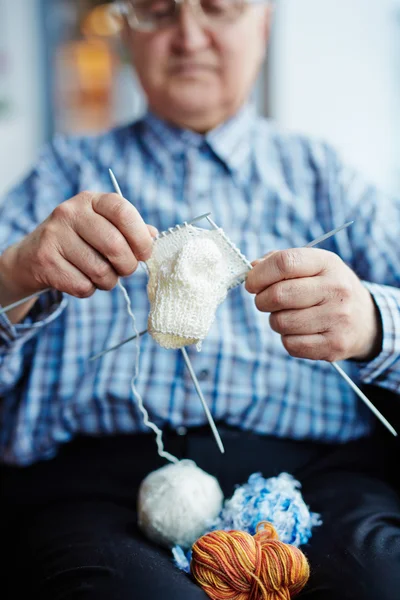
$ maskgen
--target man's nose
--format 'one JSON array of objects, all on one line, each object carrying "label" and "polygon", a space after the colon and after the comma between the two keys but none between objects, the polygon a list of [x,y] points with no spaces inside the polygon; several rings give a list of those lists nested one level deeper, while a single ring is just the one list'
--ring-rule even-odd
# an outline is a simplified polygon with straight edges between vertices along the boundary
[{"label": "man's nose", "polygon": [[208,33],[203,23],[201,14],[198,14],[198,8],[192,6],[186,1],[180,5],[179,13],[177,19],[177,35],[175,41],[175,48],[182,52],[191,52],[199,50],[207,46],[208,44]]}]

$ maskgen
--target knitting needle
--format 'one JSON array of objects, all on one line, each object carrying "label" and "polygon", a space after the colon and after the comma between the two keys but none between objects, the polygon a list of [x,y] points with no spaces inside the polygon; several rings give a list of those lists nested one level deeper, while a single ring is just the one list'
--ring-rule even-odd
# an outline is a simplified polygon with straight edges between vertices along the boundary
[{"label": "knitting needle", "polygon": [[336,362],[331,362],[332,367],[335,369],[359,397],[377,417],[386,427],[394,436],[398,436],[397,432],[387,420],[372,403],[343,370]]},{"label": "knitting needle", "polygon": [[354,223],[354,221],[350,221],[346,223],[315,239],[310,242],[303,247],[308,247],[310,248],[318,244],[336,234],[342,230],[348,227]]},{"label": "knitting needle", "polygon": [[[357,395],[377,417],[395,437],[398,435],[397,432],[387,420],[358,387],[345,372],[336,362],[331,362],[332,366],[353,390]],[[326,234],[314,240],[304,247],[311,247],[327,239]],[[352,224],[355,221],[351,221],[336,229],[335,233]]]},{"label": "knitting needle", "polygon": [[[336,362],[330,362],[332,366],[353,390],[357,395],[378,418],[394,436],[398,435],[396,431],[383,415],[378,410],[358,387]],[[312,247],[328,238],[354,223],[354,221],[350,221],[339,227],[315,239],[304,246],[305,247]],[[213,222],[211,218],[207,216],[207,219],[214,229],[219,229],[217,225]],[[253,268],[250,262],[248,263],[249,269]]]},{"label": "knitting needle", "polygon": [[[221,453],[224,453],[224,448],[222,442],[203,395],[197,378],[195,374],[185,348],[181,349],[186,364],[197,392],[202,404],[205,413]],[[137,338],[137,334],[126,340],[90,358],[89,361],[93,361],[112,351],[117,349],[128,342]],[[140,337],[147,333],[147,329],[139,333]]]},{"label": "knitting needle", "polygon": [[45,289],[30,295],[5,307],[0,309],[0,316],[23,304],[28,301],[45,293],[51,291],[51,288],[47,288]]},{"label": "knitting needle", "polygon": [[[310,248],[335,235],[343,229],[348,227],[354,223],[354,221],[350,221],[328,232],[313,240],[304,246]],[[252,267],[251,263],[247,261],[247,265],[248,269],[244,272],[239,275],[233,280],[233,284],[236,283],[241,283],[242,278],[246,276],[248,272]],[[207,216],[207,219],[214,229],[219,229],[217,225],[212,221],[212,219]]]},{"label": "knitting needle", "polygon": [[[111,178],[114,188],[117,194],[118,194],[123,197],[121,190],[114,174],[112,170],[110,168],[109,170],[110,178]],[[207,213],[206,213],[196,217],[188,222],[188,224],[192,225],[193,224],[208,217],[211,213],[209,212]]]},{"label": "knitting needle", "polygon": [[[37,292],[18,301],[4,308],[0,309],[0,315],[4,314],[26,302],[29,300],[39,296],[49,291],[52,288],[48,288],[38,292]],[[122,196],[122,194],[113,172],[109,169],[110,176],[115,189],[118,194]]]},{"label": "knitting needle", "polygon": [[[33,294],[11,304],[3,308],[0,308],[0,316],[23,304],[33,298],[38,297],[47,292],[51,291],[51,288],[46,288],[46,289],[33,293]],[[191,225],[203,219],[208,217],[211,213],[205,213],[189,221],[188,224]],[[135,338],[130,338],[124,341],[119,345],[112,348],[113,349],[117,348],[124,343],[131,341],[131,340]],[[89,360],[93,360],[103,355],[103,353],[100,355],[96,355],[96,357],[93,357]],[[117,185],[119,190],[118,183]]]},{"label": "knitting needle", "polygon": [[[358,396],[378,418],[394,436],[398,436],[396,431],[387,420],[378,410],[358,387],[335,362],[331,362],[332,367],[334,368]],[[343,225],[332,230],[313,240],[303,247],[312,247],[336,234],[345,228],[349,227],[355,221],[349,221]],[[104,351],[102,353],[91,358],[93,360],[121,346],[135,338],[135,336],[126,340],[114,347]],[[205,216],[214,229],[219,230],[218,226],[215,223],[209,216]],[[244,258],[245,265],[248,266],[248,270],[252,269],[251,263]],[[242,274],[243,276],[247,274],[247,272]],[[142,334],[146,333],[145,330]]]},{"label": "knitting needle", "polygon": [[[35,293],[1,309],[0,310],[0,316],[17,307],[23,304],[29,300],[39,296],[47,292],[51,291],[51,287]],[[132,340],[136,339],[136,335],[135,335],[108,349],[96,355],[93,356],[88,360],[93,361],[107,353],[118,348]],[[208,217],[212,213],[205,213],[189,221],[188,224],[192,225],[193,224]],[[140,335],[144,335],[147,331],[147,329],[140,333]],[[115,181],[116,189],[119,189],[118,183]],[[114,179],[115,177],[110,169],[110,173]]]},{"label": "knitting needle", "polygon": [[212,416],[207,405],[203,395],[198,381],[192,366],[191,362],[187,353],[186,349],[183,347],[181,351],[187,367],[192,379],[194,385],[199,397],[210,426],[214,435],[216,441],[221,453],[225,452],[223,444],[219,434]]},{"label": "knitting needle", "polygon": [[[319,237],[315,239],[306,246],[311,247],[330,237],[334,235],[346,227],[347,227],[355,221],[351,221],[339,227],[334,229]],[[110,352],[119,348],[125,344],[135,339],[136,339],[136,335],[126,339],[115,346],[109,348],[103,351],[99,354],[93,356],[88,360],[93,361],[101,357]],[[242,259],[248,268],[247,270],[235,279],[235,281],[247,275],[248,271],[252,269],[252,266],[250,262],[242,256]],[[209,216],[209,213],[197,218],[196,220],[206,218],[214,229],[220,229],[216,224]],[[140,335],[144,335],[148,330],[143,330]],[[189,222],[193,223],[194,221]],[[223,233],[221,229],[221,233]],[[230,240],[226,238],[228,241]]]},{"label": "knitting needle", "polygon": [[[189,357],[184,347],[182,347],[181,352],[193,382],[195,388],[200,400],[207,419],[218,446],[219,450],[223,453],[225,452],[223,444],[217,429],[215,423],[206,403],[200,388],[200,386],[194,371]],[[122,193],[117,181],[111,169],[109,169],[109,173],[116,192],[122,196]],[[197,218],[193,221],[199,220],[205,217],[208,218],[209,213]]]},{"label": "knitting needle", "polygon": [[[127,343],[136,339],[137,335],[135,334],[114,346],[107,349],[97,354],[92,356],[89,358],[89,362],[95,361],[96,360],[100,358],[106,354],[112,351],[116,350]],[[141,337],[147,333],[149,329],[146,329],[140,332],[139,333],[139,337]]]}]

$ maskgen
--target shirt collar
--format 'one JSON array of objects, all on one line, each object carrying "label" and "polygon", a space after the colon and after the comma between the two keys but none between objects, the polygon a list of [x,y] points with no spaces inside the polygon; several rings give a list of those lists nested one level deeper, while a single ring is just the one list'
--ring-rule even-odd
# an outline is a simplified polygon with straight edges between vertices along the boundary
[{"label": "shirt collar", "polygon": [[199,148],[206,143],[217,157],[231,170],[239,170],[249,157],[251,150],[251,142],[256,120],[256,111],[253,105],[249,103],[244,106],[232,117],[213,130],[204,135],[185,129],[177,127],[159,118],[152,112],[148,111],[143,120],[143,126],[144,140],[153,153],[159,151],[163,154],[167,153],[173,156],[183,155],[189,148]]}]

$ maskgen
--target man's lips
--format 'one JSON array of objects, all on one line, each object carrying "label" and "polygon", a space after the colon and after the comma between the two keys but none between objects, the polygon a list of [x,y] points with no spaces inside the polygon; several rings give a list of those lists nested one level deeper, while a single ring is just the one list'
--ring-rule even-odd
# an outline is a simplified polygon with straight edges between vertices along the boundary
[{"label": "man's lips", "polygon": [[171,74],[176,74],[191,75],[191,74],[195,75],[204,72],[216,72],[216,66],[199,63],[181,63],[174,65],[169,69]]}]

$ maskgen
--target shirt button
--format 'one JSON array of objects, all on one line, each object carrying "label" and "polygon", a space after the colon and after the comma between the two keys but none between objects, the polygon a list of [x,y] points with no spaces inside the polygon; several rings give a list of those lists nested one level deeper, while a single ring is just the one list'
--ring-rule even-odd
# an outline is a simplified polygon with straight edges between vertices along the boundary
[{"label": "shirt button", "polygon": [[179,426],[176,430],[177,435],[182,436],[186,435],[187,433],[187,428],[183,426]]},{"label": "shirt button", "polygon": [[198,378],[200,381],[204,381],[204,380],[208,379],[209,375],[210,375],[210,371],[208,369],[205,369],[201,370],[198,376]]}]

